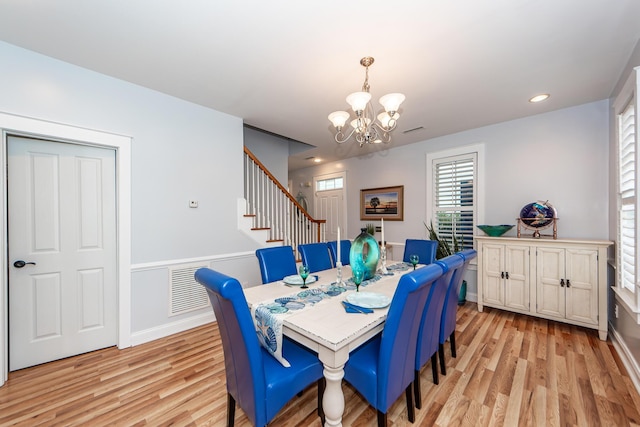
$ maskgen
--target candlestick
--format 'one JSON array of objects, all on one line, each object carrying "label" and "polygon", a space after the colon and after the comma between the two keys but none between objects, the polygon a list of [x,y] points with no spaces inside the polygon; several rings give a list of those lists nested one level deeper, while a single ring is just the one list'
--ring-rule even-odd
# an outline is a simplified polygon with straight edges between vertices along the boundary
[{"label": "candlestick", "polygon": [[384,231],[384,220],[385,219],[381,218],[381,265],[380,269],[382,273],[383,274],[387,274],[388,272],[386,265],[386,245]]},{"label": "candlestick", "polygon": [[336,263],[339,262],[341,262],[341,237],[340,228],[338,225],[337,230],[337,258]]},{"label": "candlestick", "polygon": [[342,278],[342,273],[341,250],[341,235],[340,228],[338,225],[337,230],[337,248],[336,252],[337,252],[336,260],[337,276],[336,281],[338,285],[339,285],[343,283]]}]

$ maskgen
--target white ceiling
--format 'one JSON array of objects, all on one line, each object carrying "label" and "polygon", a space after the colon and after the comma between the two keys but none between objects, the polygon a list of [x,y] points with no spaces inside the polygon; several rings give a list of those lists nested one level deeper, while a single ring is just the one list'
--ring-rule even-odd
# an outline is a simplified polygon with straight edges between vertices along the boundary
[{"label": "white ceiling", "polygon": [[[329,161],[371,152],[379,146],[361,148],[355,143],[335,144],[327,115],[334,110],[347,110],[346,95],[361,89],[365,70],[358,62],[364,55],[376,58],[368,76],[374,101],[390,91],[407,94],[392,146],[404,145],[477,127],[608,98],[640,35],[640,0],[399,0],[395,1],[361,0],[184,0],[1,0],[0,5],[0,40],[243,118],[246,124],[318,147],[290,157],[290,169],[310,166],[309,155]],[[540,105],[526,102],[533,95],[546,92],[553,96]],[[401,132],[422,126],[422,130],[405,134]]]}]

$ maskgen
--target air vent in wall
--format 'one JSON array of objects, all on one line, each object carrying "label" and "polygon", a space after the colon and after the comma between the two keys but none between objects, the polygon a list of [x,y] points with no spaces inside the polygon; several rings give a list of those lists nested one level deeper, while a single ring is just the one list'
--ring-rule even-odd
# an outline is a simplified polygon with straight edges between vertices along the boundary
[{"label": "air vent in wall", "polygon": [[208,265],[197,265],[192,264],[188,265],[182,265],[169,268],[170,277],[169,296],[169,316],[181,314],[210,306],[208,295],[204,287],[194,280],[194,275],[195,271],[202,267],[208,267]]}]

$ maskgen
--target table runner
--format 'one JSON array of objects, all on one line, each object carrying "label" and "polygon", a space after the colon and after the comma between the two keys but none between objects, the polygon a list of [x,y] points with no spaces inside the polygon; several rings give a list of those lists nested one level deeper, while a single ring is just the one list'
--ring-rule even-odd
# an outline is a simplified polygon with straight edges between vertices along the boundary
[{"label": "table runner", "polygon": [[[335,281],[329,285],[323,285],[306,289],[300,289],[290,295],[265,301],[252,306],[251,311],[260,344],[285,367],[290,367],[289,362],[282,356],[283,324],[284,318],[293,313],[313,306],[324,299],[335,297],[347,291],[356,289],[351,277],[340,286]],[[385,275],[392,275],[403,272],[411,268],[411,264],[403,263],[398,263],[386,268],[390,271]],[[365,287],[381,279],[381,274],[376,274],[373,278],[363,281],[360,286]]]}]

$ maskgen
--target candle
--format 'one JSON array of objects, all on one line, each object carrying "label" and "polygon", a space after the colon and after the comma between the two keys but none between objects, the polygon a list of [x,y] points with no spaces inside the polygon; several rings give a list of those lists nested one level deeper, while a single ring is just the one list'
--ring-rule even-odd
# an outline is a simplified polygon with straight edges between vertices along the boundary
[{"label": "candle", "polygon": [[341,262],[341,251],[340,228],[338,225],[337,230],[337,257],[336,264],[339,262]]},{"label": "candle", "polygon": [[385,219],[381,218],[381,243],[382,247],[386,247],[385,243],[384,226],[384,220]]}]

